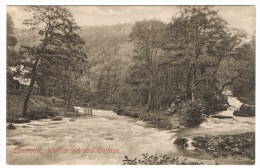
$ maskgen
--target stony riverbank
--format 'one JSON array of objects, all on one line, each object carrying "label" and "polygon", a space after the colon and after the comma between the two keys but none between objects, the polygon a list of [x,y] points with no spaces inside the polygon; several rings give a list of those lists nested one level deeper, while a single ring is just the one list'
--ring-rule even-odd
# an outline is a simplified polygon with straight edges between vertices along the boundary
[{"label": "stony riverbank", "polygon": [[192,145],[197,149],[206,151],[211,156],[216,158],[221,157],[225,158],[230,157],[240,160],[241,159],[248,159],[255,160],[255,132],[248,132],[246,133],[234,135],[229,135],[209,136],[197,136],[193,138],[193,140]]},{"label": "stony riverbank", "polygon": [[[140,119],[141,120],[146,121],[158,128],[170,129],[175,125],[179,125],[177,120],[178,116],[177,115],[171,116],[167,116],[162,112],[153,111],[148,113],[149,112],[145,112],[145,109],[140,108],[126,107],[124,108],[118,109],[114,109],[114,111],[118,114],[116,115],[128,116]],[[174,117],[175,119],[175,120],[173,119]]]}]

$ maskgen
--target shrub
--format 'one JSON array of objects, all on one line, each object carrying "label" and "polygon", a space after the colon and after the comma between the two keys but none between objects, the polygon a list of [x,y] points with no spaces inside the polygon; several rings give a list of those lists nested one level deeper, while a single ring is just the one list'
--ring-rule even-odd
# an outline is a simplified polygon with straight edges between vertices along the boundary
[{"label": "shrub", "polygon": [[160,155],[154,154],[156,155],[149,155],[147,152],[146,154],[142,154],[143,158],[142,159],[134,158],[129,158],[128,156],[124,156],[123,163],[123,165],[205,165],[203,164],[210,165],[215,165],[216,163],[215,161],[207,160],[199,160],[183,157],[170,157],[166,155]]},{"label": "shrub", "polygon": [[53,109],[49,107],[37,107],[37,108],[30,110],[27,115],[27,118],[31,120],[46,119],[57,116],[60,113],[58,112]]},{"label": "shrub", "polygon": [[178,163],[178,158],[173,158],[169,157],[166,155],[162,156],[160,155],[158,156],[157,154],[153,155],[149,155],[147,152],[146,154],[142,154],[143,158],[144,159],[138,159],[137,161],[137,158],[129,158],[126,156],[125,156],[123,161],[123,165],[165,165],[174,164]]},{"label": "shrub", "polygon": [[194,127],[199,125],[204,120],[202,116],[202,114],[206,112],[206,106],[204,101],[200,100],[195,100],[197,101],[188,101],[181,104],[179,108],[180,116],[180,124],[181,124],[187,127]]},{"label": "shrub", "polygon": [[214,96],[208,97],[206,97],[204,98],[206,106],[207,109],[206,114],[216,114],[214,113],[219,112],[227,109],[228,108],[228,104],[226,96],[219,94]]},{"label": "shrub", "polygon": [[165,116],[162,114],[158,113],[154,113],[150,112],[151,113],[142,112],[144,113],[140,113],[139,118],[140,119],[144,121],[147,121],[159,128],[162,128],[171,129],[172,125],[170,122],[169,118]]}]

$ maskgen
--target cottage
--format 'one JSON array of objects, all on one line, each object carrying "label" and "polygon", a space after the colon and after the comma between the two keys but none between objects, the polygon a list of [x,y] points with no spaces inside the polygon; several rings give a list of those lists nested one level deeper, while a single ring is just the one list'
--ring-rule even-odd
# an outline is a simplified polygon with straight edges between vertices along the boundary
[{"label": "cottage", "polygon": [[[27,77],[28,72],[29,74],[29,69],[22,65],[21,65],[17,67],[8,67],[8,71],[15,77],[12,77],[13,81],[12,80],[13,88],[15,91],[19,91],[25,94],[29,93],[28,92],[29,87],[31,79]],[[35,94],[40,94],[40,88],[37,84],[37,82],[35,82],[33,88],[32,93]]]},{"label": "cottage", "polygon": [[[25,94],[29,93],[28,92],[29,87],[31,79],[29,78],[24,78],[20,76],[16,77],[13,77],[14,81],[15,80],[19,82],[15,83],[15,90],[17,90],[17,84],[19,84],[19,90]],[[37,84],[37,82],[34,83],[34,84],[32,93],[35,94],[40,94],[40,88]]]}]

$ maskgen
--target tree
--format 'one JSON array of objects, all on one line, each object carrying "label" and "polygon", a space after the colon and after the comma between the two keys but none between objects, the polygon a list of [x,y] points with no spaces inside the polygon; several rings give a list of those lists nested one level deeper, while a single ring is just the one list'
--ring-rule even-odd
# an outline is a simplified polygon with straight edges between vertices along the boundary
[{"label": "tree", "polygon": [[12,19],[11,15],[7,13],[7,48],[6,53],[7,51],[7,92],[9,92],[13,90],[11,89],[16,89],[16,84],[14,80],[13,79],[14,76],[17,75],[17,72],[13,72],[8,69],[11,67],[13,67],[17,65],[19,61],[17,58],[17,53],[15,49],[15,47],[17,43],[17,39],[14,32],[15,30],[15,26],[12,20]]},{"label": "tree", "polygon": [[255,36],[253,36],[251,40],[249,42],[245,42],[237,48],[233,54],[232,60],[233,64],[231,64],[234,70],[235,69],[239,69],[240,73],[239,77],[232,83],[232,90],[233,94],[237,96],[238,98],[242,97],[246,97],[250,98],[248,103],[248,99],[242,99],[243,103],[247,103],[254,104],[255,92]]},{"label": "tree", "polygon": [[83,39],[75,32],[80,29],[75,22],[72,15],[69,10],[64,7],[56,6],[30,6],[26,8],[26,11],[31,12],[33,16],[32,19],[27,19],[22,23],[27,25],[33,30],[38,30],[38,34],[42,37],[39,44],[35,46],[22,46],[22,51],[25,56],[29,58],[33,65],[31,72],[31,79],[28,91],[24,102],[23,111],[23,116],[26,116],[28,103],[34,84],[37,74],[37,68],[38,64],[47,60],[51,64],[54,62],[63,65],[66,61],[68,68],[75,62],[69,62],[76,58],[81,61],[86,59],[86,55],[83,50],[82,47],[85,43]]},{"label": "tree", "polygon": [[16,56],[17,56],[14,48],[17,43],[18,42],[14,32],[15,30],[15,26],[12,20],[11,14],[7,13],[7,66],[11,66],[15,64],[16,64],[17,61]]},{"label": "tree", "polygon": [[[157,65],[158,58],[161,54],[162,50],[163,37],[166,26],[163,22],[155,20],[146,20],[144,21],[136,22],[132,29],[130,36],[131,41],[134,43],[134,52],[135,54],[133,58],[135,62],[134,72],[133,75],[140,79],[137,75],[142,74],[140,77],[143,78],[144,81],[139,82],[139,87],[140,85],[143,90],[148,90],[147,105],[147,111],[149,111],[151,107],[153,96],[152,94],[154,89],[154,84],[155,76]],[[149,87],[146,89],[146,83]],[[135,72],[138,71],[140,72]]]},{"label": "tree", "polygon": [[195,94],[197,89],[204,87],[201,85],[207,86],[211,85],[212,88],[215,87],[216,81],[215,75],[221,62],[225,56],[229,56],[235,48],[239,45],[241,41],[238,36],[232,36],[229,32],[228,34],[227,22],[217,15],[217,11],[207,6],[193,6],[189,7],[182,7],[180,14],[177,18],[173,18],[173,22],[169,24],[167,41],[165,47],[166,50],[173,50],[172,58],[174,56],[176,66],[182,65],[187,71],[186,75],[187,80],[186,89],[186,98],[195,101],[196,96]]}]

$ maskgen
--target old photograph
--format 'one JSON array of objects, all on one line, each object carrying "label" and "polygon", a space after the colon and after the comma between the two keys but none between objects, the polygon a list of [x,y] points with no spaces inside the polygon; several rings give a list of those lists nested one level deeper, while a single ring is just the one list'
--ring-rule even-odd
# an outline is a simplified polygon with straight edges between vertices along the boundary
[{"label": "old photograph", "polygon": [[13,165],[255,165],[255,88],[256,6],[215,5],[211,6],[207,5],[121,6],[69,6],[63,5],[27,6],[6,5],[6,129],[6,165]]}]

